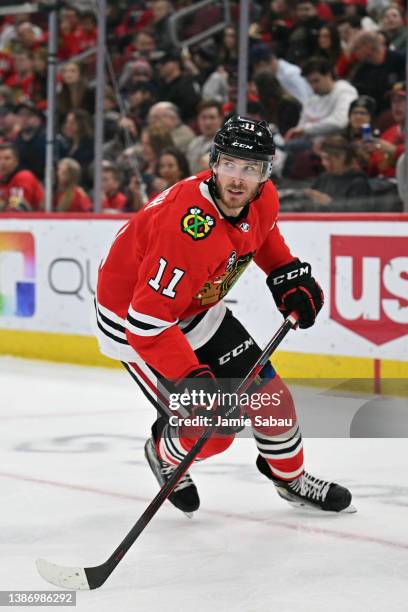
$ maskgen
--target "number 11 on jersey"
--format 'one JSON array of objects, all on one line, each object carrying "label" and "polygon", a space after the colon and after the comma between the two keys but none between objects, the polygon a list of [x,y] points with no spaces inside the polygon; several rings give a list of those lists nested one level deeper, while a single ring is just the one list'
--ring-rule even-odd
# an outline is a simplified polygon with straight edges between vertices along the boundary
[{"label": "number 11 on jersey", "polygon": [[158,270],[154,278],[152,278],[148,281],[148,285],[156,291],[161,293],[166,296],[170,298],[174,298],[176,294],[175,288],[185,273],[185,271],[178,268],[173,268],[172,272],[173,276],[170,281],[166,287],[162,289],[160,283],[168,263],[164,258],[160,257]]}]

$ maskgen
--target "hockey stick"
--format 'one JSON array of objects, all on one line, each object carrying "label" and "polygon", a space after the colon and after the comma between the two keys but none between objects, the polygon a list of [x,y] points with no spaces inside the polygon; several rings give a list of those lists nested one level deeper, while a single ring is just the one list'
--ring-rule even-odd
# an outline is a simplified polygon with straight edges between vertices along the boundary
[{"label": "hockey stick", "polygon": [[[162,488],[143,513],[123,540],[109,558],[100,565],[88,568],[60,566],[41,559],[36,560],[37,570],[44,579],[52,584],[66,589],[79,590],[96,589],[104,583],[171,493],[179,481],[188,469],[216,427],[215,423],[206,429],[178,466],[169,480]],[[247,375],[237,387],[236,393],[242,393],[250,386],[273,353],[290,330],[296,327],[297,317],[293,312],[279,328],[265,348],[260,356]],[[231,416],[227,412],[224,416]],[[230,409],[230,413],[235,409]]]}]

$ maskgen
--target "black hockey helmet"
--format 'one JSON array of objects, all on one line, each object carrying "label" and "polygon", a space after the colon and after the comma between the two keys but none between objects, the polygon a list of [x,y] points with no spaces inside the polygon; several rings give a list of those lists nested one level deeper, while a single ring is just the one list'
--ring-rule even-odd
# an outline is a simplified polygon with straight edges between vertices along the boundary
[{"label": "black hockey helmet", "polygon": [[247,160],[263,162],[262,177],[261,181],[264,182],[269,178],[272,168],[272,163],[275,152],[275,146],[273,140],[273,134],[266,121],[258,121],[248,118],[240,116],[234,116],[228,120],[220,130],[216,133],[213,144],[210,151],[210,167],[212,168],[217,162],[221,153]]}]

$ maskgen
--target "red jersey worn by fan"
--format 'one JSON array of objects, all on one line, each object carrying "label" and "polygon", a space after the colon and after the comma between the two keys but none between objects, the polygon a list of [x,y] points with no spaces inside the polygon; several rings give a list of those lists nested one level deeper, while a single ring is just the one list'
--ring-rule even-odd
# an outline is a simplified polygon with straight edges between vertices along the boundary
[{"label": "red jersey worn by fan", "polygon": [[19,170],[3,179],[0,178],[0,209],[6,210],[39,211],[43,209],[44,201],[44,189],[34,174],[27,170]]},{"label": "red jersey worn by fan", "polygon": [[75,187],[73,190],[71,199],[67,202],[64,202],[66,194],[65,192],[57,192],[54,202],[54,210],[58,212],[71,213],[92,212],[92,202],[83,189],[79,187]]},{"label": "red jersey worn by fan", "polygon": [[[97,334],[101,351],[110,357],[129,362],[143,360],[166,378],[177,380],[199,363],[193,349],[210,338],[220,324],[225,314],[225,306],[222,300],[252,260],[267,274],[294,259],[284,241],[277,226],[278,198],[276,190],[271,181],[266,182],[260,196],[244,209],[243,214],[232,221],[224,216],[216,205],[210,193],[208,182],[212,173],[208,171],[181,181],[152,200],[119,231],[99,270],[96,301],[97,315]],[[205,326],[199,325],[202,337],[185,336],[186,331],[198,317],[203,318],[207,311]]]},{"label": "red jersey worn by fan", "polygon": [[114,210],[119,212],[124,211],[127,201],[127,197],[121,192],[116,192],[110,195],[106,194],[102,201],[102,207],[103,211]]}]

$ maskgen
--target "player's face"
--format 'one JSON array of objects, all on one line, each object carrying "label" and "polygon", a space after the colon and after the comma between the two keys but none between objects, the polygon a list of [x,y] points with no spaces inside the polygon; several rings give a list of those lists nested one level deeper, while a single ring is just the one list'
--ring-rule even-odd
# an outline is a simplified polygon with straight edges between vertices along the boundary
[{"label": "player's face", "polygon": [[216,182],[221,201],[227,215],[238,215],[240,211],[256,194],[260,183],[262,171],[262,163],[257,161],[249,161],[221,154],[215,168]]}]

